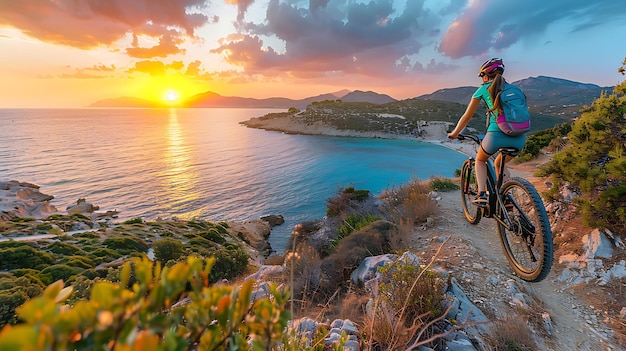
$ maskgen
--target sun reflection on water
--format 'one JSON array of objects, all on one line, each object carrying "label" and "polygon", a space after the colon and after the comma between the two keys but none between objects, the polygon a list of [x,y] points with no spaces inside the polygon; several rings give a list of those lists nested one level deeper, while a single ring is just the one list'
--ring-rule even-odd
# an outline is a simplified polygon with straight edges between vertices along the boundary
[{"label": "sun reflection on water", "polygon": [[200,216],[201,212],[200,208],[181,213],[179,209],[190,208],[184,204],[191,203],[199,199],[200,195],[198,192],[198,182],[199,178],[193,165],[190,147],[186,142],[185,136],[178,121],[177,111],[174,107],[169,110],[169,120],[167,132],[167,136],[168,146],[165,153],[164,161],[166,166],[165,175],[168,191],[170,195],[168,200],[173,211],[172,215],[185,219],[189,219]]}]

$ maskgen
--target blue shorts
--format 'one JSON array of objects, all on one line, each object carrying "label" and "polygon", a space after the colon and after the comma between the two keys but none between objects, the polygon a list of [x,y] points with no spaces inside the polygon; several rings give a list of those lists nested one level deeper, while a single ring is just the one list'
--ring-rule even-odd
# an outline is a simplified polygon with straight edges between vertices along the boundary
[{"label": "blue shorts", "polygon": [[519,149],[520,151],[524,148],[526,140],[526,135],[512,136],[507,135],[502,132],[498,131],[488,131],[485,136],[481,143],[481,147],[487,154],[492,155],[497,153],[498,149],[502,147],[514,147]]}]

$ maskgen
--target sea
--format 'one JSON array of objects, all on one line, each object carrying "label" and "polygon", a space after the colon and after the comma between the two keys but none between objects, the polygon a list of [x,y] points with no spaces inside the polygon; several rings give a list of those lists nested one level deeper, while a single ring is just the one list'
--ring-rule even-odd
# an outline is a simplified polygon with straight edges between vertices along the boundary
[{"label": "sea", "polygon": [[55,196],[51,203],[63,212],[81,198],[100,207],[99,212],[119,210],[119,221],[140,217],[145,220],[167,219],[172,217],[213,221],[242,221],[272,214],[284,216],[285,223],[272,229],[269,241],[276,253],[283,253],[294,226],[301,222],[324,218],[327,200],[344,188],[351,186],[377,194],[415,179],[428,179],[434,176],[451,177],[467,156],[436,144],[406,140],[299,135],[249,128],[239,122],[284,109],[214,108],[188,109],[126,109],[80,108],[76,109],[0,109],[0,181],[15,180],[37,184],[42,193]]}]

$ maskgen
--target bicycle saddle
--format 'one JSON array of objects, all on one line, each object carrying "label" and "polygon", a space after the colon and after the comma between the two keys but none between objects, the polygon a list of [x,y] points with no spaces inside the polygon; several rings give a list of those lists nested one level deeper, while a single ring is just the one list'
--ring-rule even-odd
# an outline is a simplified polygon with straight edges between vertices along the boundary
[{"label": "bicycle saddle", "polygon": [[506,155],[515,156],[519,154],[521,150],[517,149],[519,148],[511,147],[503,147],[498,149],[498,151]]}]

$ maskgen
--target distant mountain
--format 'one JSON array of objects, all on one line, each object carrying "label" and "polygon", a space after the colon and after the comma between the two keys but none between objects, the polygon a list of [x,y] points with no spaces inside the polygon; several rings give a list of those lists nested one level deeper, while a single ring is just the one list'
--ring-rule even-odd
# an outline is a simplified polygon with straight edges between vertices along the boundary
[{"label": "distant mountain", "polygon": [[[328,100],[336,100],[340,99],[349,102],[367,102],[379,104],[390,102],[396,100],[385,94],[380,94],[370,91],[365,92],[361,91],[352,91],[345,89],[336,92],[318,95],[298,100],[279,97],[261,99],[229,96],[223,96],[215,92],[209,91],[195,95],[183,102],[186,107],[199,108],[280,108],[287,109],[293,107],[302,109],[314,102],[318,102]],[[166,107],[164,104],[160,104],[144,99],[129,97],[116,98],[100,100],[90,105],[90,107],[133,107],[137,108]]]},{"label": "distant mountain", "polygon": [[469,86],[463,86],[463,87],[439,89],[432,93],[419,96],[417,98],[421,99],[442,101],[453,102],[464,104],[466,104],[470,101],[472,94],[476,91],[477,87]]},{"label": "distant mountain", "polygon": [[[568,120],[579,115],[579,112],[583,106],[589,105],[600,96],[603,91],[612,91],[613,87],[601,87],[597,85],[577,82],[558,78],[542,76],[531,77],[510,83],[522,88],[527,97],[530,110],[536,113],[555,116]],[[430,94],[421,95],[417,98],[421,99],[436,100],[467,104],[477,87],[459,87],[455,88],[440,89]]]},{"label": "distant mountain", "polygon": [[379,94],[375,92],[371,91],[363,91],[357,90],[344,95],[341,99],[342,101],[347,102],[368,102],[378,104],[385,104],[385,103],[397,101],[389,96],[384,94]]}]

